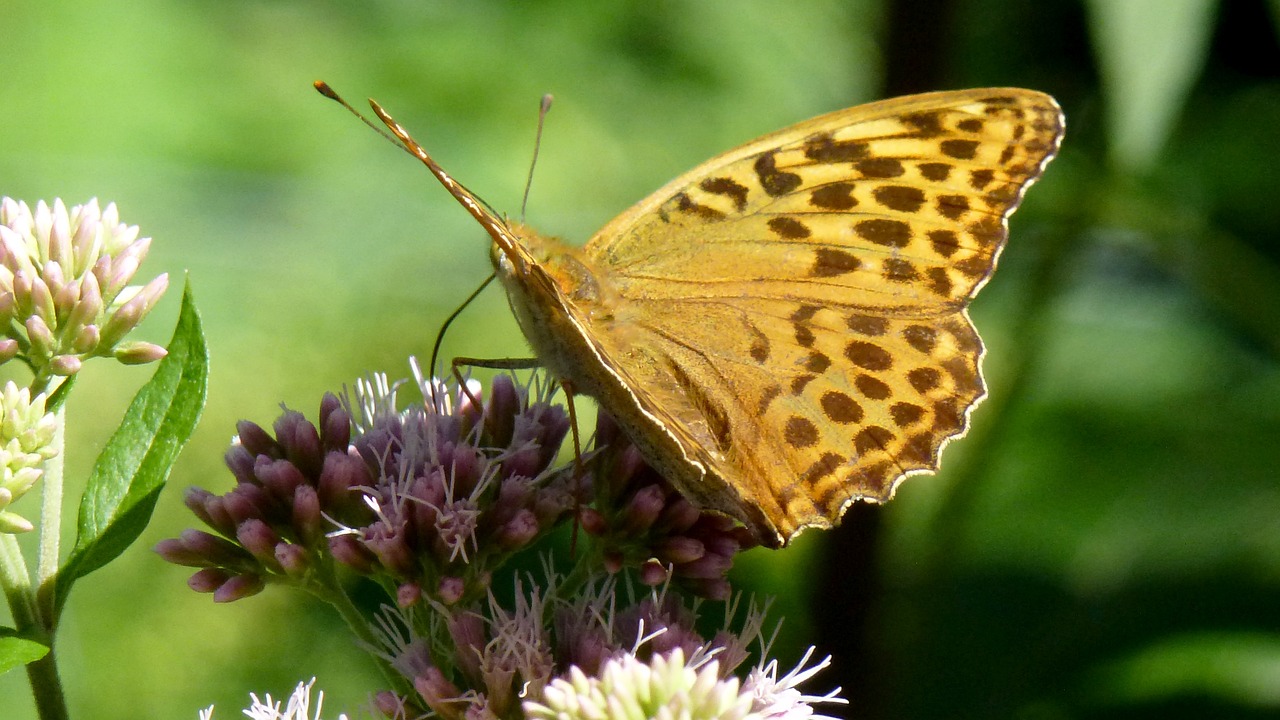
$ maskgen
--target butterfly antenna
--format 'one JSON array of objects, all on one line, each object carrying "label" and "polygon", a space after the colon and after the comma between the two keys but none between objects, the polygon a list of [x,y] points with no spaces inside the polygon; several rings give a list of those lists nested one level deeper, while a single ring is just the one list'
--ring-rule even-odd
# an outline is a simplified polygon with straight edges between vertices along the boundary
[{"label": "butterfly antenna", "polygon": [[436,373],[437,362],[444,337],[450,325],[473,300],[495,279],[496,275],[491,273],[445,320],[441,326],[434,341],[429,365],[432,373]]},{"label": "butterfly antenna", "polygon": [[[421,161],[470,214],[476,219],[506,256],[517,262],[520,258],[520,244],[501,217],[493,208],[448,174],[417,141],[412,138],[406,129],[402,126],[374,100],[370,99],[369,104],[375,114],[394,138],[397,143]],[[323,95],[340,103],[367,124],[373,126],[372,122],[366,119],[336,93],[332,88],[322,81],[316,81],[315,88]]]},{"label": "butterfly antenna", "polygon": [[[378,126],[353,107],[324,81],[315,81],[314,86],[319,93],[341,105],[361,121],[401,150],[424,162],[425,150],[396,122],[373,100],[369,101],[379,118],[392,132]],[[457,198],[457,193],[452,192],[454,187],[460,188],[471,201],[483,206],[492,216],[497,217],[498,213],[491,205],[446,174],[450,181],[446,186]],[[432,160],[427,166],[440,178],[437,168]],[[463,206],[471,207],[465,201]]]},{"label": "butterfly antenna", "polygon": [[549,93],[543,95],[541,100],[534,146],[532,158],[522,200],[520,216],[522,224],[525,218],[527,205],[537,161],[544,127],[544,120],[551,107],[554,97]]},{"label": "butterfly antenna", "polygon": [[413,151],[403,145],[401,141],[381,127],[370,120],[351,105],[326,83],[322,81],[315,81],[314,86],[317,91],[324,96],[338,103],[358,119],[396,147],[416,157]]}]

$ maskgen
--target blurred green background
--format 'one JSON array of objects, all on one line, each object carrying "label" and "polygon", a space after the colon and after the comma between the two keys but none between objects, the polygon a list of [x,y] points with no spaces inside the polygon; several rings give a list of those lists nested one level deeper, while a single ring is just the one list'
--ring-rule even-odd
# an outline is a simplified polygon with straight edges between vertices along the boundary
[{"label": "blurred green background", "polygon": [[[189,273],[206,326],[213,361],[208,409],[140,543],[75,588],[60,639],[62,670],[75,718],[195,717],[196,709],[217,702],[220,717],[237,717],[249,691],[282,693],[315,674],[331,709],[354,708],[379,682],[328,608],[278,590],[225,607],[185,589],[186,571],[160,562],[147,548],[194,522],[179,501],[187,484],[224,491],[232,482],[220,459],[238,418],[271,423],[282,403],[313,415],[322,394],[374,369],[404,375],[408,354],[425,355],[439,322],[487,273],[486,237],[424,170],[310,89],[322,77],[354,101],[375,96],[450,170],[499,209],[518,214],[540,95],[555,92],[527,218],[543,231],[579,241],[669,178],[742,141],[825,111],[908,91],[1013,84],[1054,93],[1069,117],[1064,150],[1015,218],[1001,270],[972,308],[987,344],[990,393],[967,439],[951,446],[942,475],[909,481],[889,507],[856,509],[838,532],[806,534],[783,554],[754,550],[734,570],[740,585],[778,596],[784,664],[813,642],[837,663],[811,690],[842,684],[851,703],[835,715],[872,718],[1233,718],[1280,715],[1280,202],[1280,3],[1275,0],[1001,0],[646,2],[399,2],[0,0],[0,193],[27,200],[117,201],[123,218],[156,240],[142,274],[172,273],[176,286],[140,334],[163,343],[172,330],[183,272]],[[147,370],[91,364],[70,402],[69,474],[82,477]],[[466,313],[445,354],[502,358],[526,353],[500,292],[491,290]],[[0,676],[0,716],[34,718],[24,674]]]}]

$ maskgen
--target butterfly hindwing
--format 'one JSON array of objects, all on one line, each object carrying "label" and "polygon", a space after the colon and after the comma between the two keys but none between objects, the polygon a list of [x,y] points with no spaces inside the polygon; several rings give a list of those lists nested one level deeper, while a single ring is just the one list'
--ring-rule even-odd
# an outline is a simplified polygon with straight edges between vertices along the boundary
[{"label": "butterfly hindwing", "polygon": [[584,253],[618,298],[607,322],[583,323],[636,402],[646,408],[638,434],[665,433],[679,445],[684,463],[702,466],[695,495],[714,496],[722,510],[747,507],[765,516],[769,532],[785,541],[804,526],[831,526],[854,499],[885,500],[907,474],[936,469],[943,445],[966,430],[969,412],[985,394],[979,366],[983,346],[964,308],[991,273],[1007,235],[1006,220],[1056,150],[1062,132],[1061,112],[1048,96],[1026,90],[976,90],[896,99],[833,113],[762,138],[701,165],[619,217],[589,241]]}]

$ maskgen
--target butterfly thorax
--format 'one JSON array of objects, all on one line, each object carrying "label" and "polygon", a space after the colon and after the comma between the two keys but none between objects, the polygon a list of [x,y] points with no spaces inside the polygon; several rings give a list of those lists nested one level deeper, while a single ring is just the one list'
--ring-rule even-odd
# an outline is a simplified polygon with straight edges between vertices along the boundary
[{"label": "butterfly thorax", "polygon": [[[517,240],[510,256],[495,243],[491,255],[498,276],[506,289],[513,312],[535,354],[556,377],[570,381],[575,392],[593,397],[614,417],[649,463],[699,506],[724,512],[752,526],[767,544],[778,544],[759,508],[743,505],[739,496],[727,490],[722,481],[708,483],[709,465],[725,461],[714,449],[699,451],[690,431],[701,437],[708,433],[701,411],[684,398],[677,383],[647,383],[643,398],[631,389],[638,384],[635,372],[652,372],[652,353],[646,352],[643,331],[614,282],[616,278],[585,252],[519,226],[507,226],[508,234]],[[672,427],[671,417],[681,418],[683,429]]]},{"label": "butterfly thorax", "polygon": [[519,241],[512,258],[495,243],[491,250],[491,258],[498,276],[507,292],[511,307],[526,338],[541,361],[560,379],[574,378],[577,392],[598,397],[600,387],[594,365],[582,364],[581,359],[592,354],[577,323],[583,321],[594,323],[608,323],[612,317],[616,299],[598,279],[597,271],[581,251],[554,238],[543,236],[524,226],[512,224],[508,228]]}]

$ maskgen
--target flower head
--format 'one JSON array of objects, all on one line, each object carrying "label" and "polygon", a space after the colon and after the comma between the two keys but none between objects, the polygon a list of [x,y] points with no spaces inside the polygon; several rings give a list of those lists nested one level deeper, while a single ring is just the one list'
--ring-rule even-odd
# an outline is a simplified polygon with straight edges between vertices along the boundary
[{"label": "flower head", "polygon": [[[348,613],[368,624],[356,631],[392,677],[393,687],[374,696],[374,708],[390,717],[436,716],[448,720],[484,720],[515,717],[797,719],[812,715],[809,703],[833,698],[801,695],[795,686],[826,665],[777,678],[776,663],[739,677],[754,644],[763,644],[764,607],[734,597],[724,608],[725,628],[710,635],[698,627],[701,598],[729,598],[726,572],[736,552],[753,544],[746,530],[721,515],[697,509],[652,469],[606,416],[600,422],[593,451],[570,464],[554,463],[570,425],[566,411],[550,403],[555,386],[534,378],[524,386],[501,374],[487,386],[425,380],[415,365],[413,382],[391,383],[381,375],[359,383],[351,396],[325,395],[316,421],[287,409],[269,430],[245,421],[225,458],[237,485],[224,495],[189,489],[186,504],[211,530],[190,530],[155,547],[167,561],[199,568],[188,583],[222,602],[247,597],[272,584],[290,584],[329,599],[345,593],[336,571],[346,567],[382,590],[387,601],[374,614]],[[581,522],[583,542],[567,574],[556,573],[551,552],[544,559],[545,583],[523,572],[511,583],[494,583],[497,569],[574,517]],[[405,388],[416,389],[420,398],[401,403]]]},{"label": "flower head", "polygon": [[811,667],[805,668],[815,650],[811,646],[803,657],[791,671],[779,678],[777,660],[771,660],[762,666],[754,668],[749,674],[743,686],[744,692],[753,697],[753,711],[763,720],[834,720],[828,716],[814,714],[812,705],[818,703],[847,704],[847,700],[838,696],[839,687],[823,695],[814,696],[801,693],[798,686],[829,666],[831,658],[827,657]]},{"label": "flower head", "polygon": [[606,661],[597,675],[589,676],[575,666],[563,677],[554,679],[545,689],[541,701],[525,701],[524,708],[526,717],[536,720],[629,720],[633,718],[649,718],[703,720],[743,720],[751,717],[752,697],[740,691],[738,678],[720,679],[717,661],[710,660],[697,664],[689,664],[679,647],[668,654],[655,654],[647,663],[627,653]]},{"label": "flower head", "polygon": [[56,427],[55,414],[45,412],[45,396],[41,394],[32,399],[27,388],[20,389],[11,381],[6,383],[0,398],[0,532],[16,533],[29,531],[34,528],[28,520],[6,508],[23,495],[42,477],[44,462],[58,453],[53,444]]},{"label": "flower head", "polygon": [[[261,699],[255,694],[251,693],[252,704],[241,713],[253,720],[321,720],[321,713],[323,702],[323,692],[317,693],[314,716],[311,712],[311,692],[316,678],[312,678],[310,682],[298,684],[289,698],[287,704],[282,710],[280,701],[273,700],[270,694],[265,694],[265,699]],[[214,708],[210,707],[198,713],[200,720],[211,720]],[[346,720],[346,714],[338,714],[338,720]]]},{"label": "flower head", "polygon": [[52,206],[40,201],[33,210],[25,203],[6,197],[0,198],[0,363],[16,357],[29,364],[39,379],[76,374],[85,359],[110,355],[127,364],[145,363],[164,357],[164,349],[147,342],[122,342],[127,334],[149,313],[167,287],[167,275],[161,275],[143,286],[129,285],[148,251],[151,238],[138,238],[138,228],[121,223],[114,203],[101,210],[96,200],[68,209],[59,198]]},{"label": "flower head", "polygon": [[575,502],[563,473],[552,472],[551,465],[569,424],[563,410],[515,386],[509,377],[499,376],[492,384],[486,404],[472,404],[480,389],[462,391],[418,381],[423,401],[398,408],[396,388],[381,377],[358,385],[356,397],[345,402],[330,394],[324,398],[316,425],[297,412],[286,411],[273,427],[274,434],[246,420],[225,459],[238,484],[222,497],[194,487],[186,495],[187,506],[218,534],[188,530],[179,538],[162,541],[155,549],[170,562],[202,568],[192,579],[194,588],[215,593],[215,600],[233,600],[261,590],[265,581],[304,582],[316,566],[344,565],[395,589],[396,603],[405,607],[428,601],[449,605],[486,596],[492,568],[566,517]]}]

